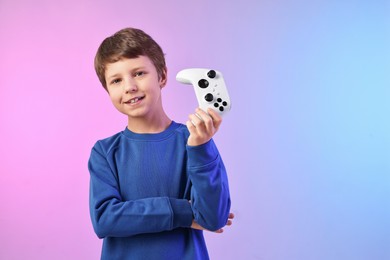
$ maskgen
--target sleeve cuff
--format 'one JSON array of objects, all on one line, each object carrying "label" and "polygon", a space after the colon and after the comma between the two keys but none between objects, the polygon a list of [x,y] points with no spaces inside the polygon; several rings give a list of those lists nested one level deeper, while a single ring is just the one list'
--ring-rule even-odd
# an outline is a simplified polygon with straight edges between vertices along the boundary
[{"label": "sleeve cuff", "polygon": [[183,199],[179,199],[169,198],[173,213],[173,222],[172,224],[173,228],[182,227],[190,227],[192,224],[193,218],[193,214],[192,210],[191,205],[187,200]]},{"label": "sleeve cuff", "polygon": [[197,146],[188,146],[187,144],[188,162],[188,166],[191,167],[198,167],[206,165],[212,162],[217,158],[219,153],[218,152],[217,148],[214,143],[213,139],[211,139],[211,140],[204,144]]}]

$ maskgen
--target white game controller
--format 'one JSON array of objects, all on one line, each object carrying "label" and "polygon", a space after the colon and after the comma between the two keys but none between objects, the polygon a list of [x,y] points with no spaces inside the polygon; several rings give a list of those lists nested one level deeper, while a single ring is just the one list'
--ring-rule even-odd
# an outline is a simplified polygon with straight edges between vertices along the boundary
[{"label": "white game controller", "polygon": [[231,103],[224,80],[222,74],[218,71],[209,69],[197,68],[191,68],[189,69],[185,69],[179,72],[176,76],[176,80],[182,83],[187,84],[192,84],[194,88],[199,105],[199,107],[205,111],[209,108],[211,108],[218,112],[221,115],[225,115],[231,108]]}]

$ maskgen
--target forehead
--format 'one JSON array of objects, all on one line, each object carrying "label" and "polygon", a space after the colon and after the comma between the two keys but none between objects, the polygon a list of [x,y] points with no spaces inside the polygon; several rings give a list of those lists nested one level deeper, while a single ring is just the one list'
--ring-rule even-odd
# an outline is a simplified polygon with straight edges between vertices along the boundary
[{"label": "forehead", "polygon": [[142,68],[151,69],[155,69],[153,62],[151,61],[149,57],[145,56],[139,56],[136,58],[123,58],[117,61],[112,63],[108,63],[106,66],[105,75],[106,79],[113,75],[118,74],[126,73],[130,71],[136,70]]}]

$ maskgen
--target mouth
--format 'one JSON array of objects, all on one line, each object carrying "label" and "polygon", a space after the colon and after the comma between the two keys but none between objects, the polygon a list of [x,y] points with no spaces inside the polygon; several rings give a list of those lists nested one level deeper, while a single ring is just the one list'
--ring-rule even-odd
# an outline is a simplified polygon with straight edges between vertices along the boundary
[{"label": "mouth", "polygon": [[143,99],[144,99],[144,96],[140,96],[142,97],[135,97],[124,102],[126,104],[131,104],[129,105],[135,104],[139,102]]}]

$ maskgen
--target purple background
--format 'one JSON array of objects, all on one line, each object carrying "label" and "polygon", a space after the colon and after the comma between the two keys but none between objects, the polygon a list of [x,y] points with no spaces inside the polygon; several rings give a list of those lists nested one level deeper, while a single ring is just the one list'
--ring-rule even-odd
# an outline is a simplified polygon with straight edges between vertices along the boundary
[{"label": "purple background", "polygon": [[197,105],[192,87],[175,82],[175,74],[183,68],[194,67],[214,68],[223,71],[234,107],[215,138],[228,170],[236,222],[221,235],[206,233],[211,259],[316,260],[341,259],[390,260],[390,101],[390,1],[335,1],[290,1],[286,0],[260,1],[150,1],[0,0],[0,199],[0,259],[99,259],[101,242],[93,233],[88,210],[89,173],[86,166],[90,150],[95,141],[123,130],[127,122],[126,118],[116,111],[93,71],[93,59],[98,46],[104,38],[125,27],[139,27],[151,35],[165,50],[169,71],[168,85],[163,91],[164,104],[172,119],[183,123]]}]

